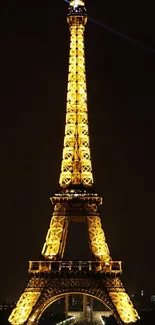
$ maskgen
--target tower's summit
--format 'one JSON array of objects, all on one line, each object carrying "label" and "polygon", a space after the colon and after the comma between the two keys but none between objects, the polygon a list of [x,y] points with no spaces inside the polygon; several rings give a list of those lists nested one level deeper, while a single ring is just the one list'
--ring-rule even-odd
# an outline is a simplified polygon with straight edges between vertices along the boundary
[{"label": "tower's summit", "polygon": [[[74,4],[73,2],[71,3],[70,4],[70,5],[68,9],[68,15],[66,16],[70,17],[74,16],[79,17],[85,17],[87,16],[87,12],[86,9],[84,5],[84,2],[82,5],[82,1],[80,5]],[[86,22],[88,20],[85,20],[85,24]]]}]

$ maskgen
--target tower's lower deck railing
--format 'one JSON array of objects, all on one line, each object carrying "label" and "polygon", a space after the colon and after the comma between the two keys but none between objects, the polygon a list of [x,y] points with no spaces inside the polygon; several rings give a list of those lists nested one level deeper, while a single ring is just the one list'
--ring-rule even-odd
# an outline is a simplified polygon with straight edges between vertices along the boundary
[{"label": "tower's lower deck railing", "polygon": [[59,271],[67,271],[65,272],[72,271],[87,271],[94,272],[115,273],[117,274],[122,272],[122,270],[121,261],[115,261],[105,262],[107,263],[100,261],[30,261],[29,264],[29,273],[49,273]]}]

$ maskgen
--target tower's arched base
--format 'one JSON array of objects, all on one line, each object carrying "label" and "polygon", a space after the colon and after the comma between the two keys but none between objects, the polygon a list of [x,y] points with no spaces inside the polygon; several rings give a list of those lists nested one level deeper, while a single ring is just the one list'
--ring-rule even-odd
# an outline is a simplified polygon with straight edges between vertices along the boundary
[{"label": "tower's arched base", "polygon": [[[83,294],[91,296],[99,300],[109,308],[113,312],[118,324],[127,324],[132,322],[132,317],[133,307],[130,303],[130,299],[125,291],[120,279],[116,274],[95,273],[89,272],[73,271],[75,272],[62,272],[40,273],[32,275],[25,290],[10,317],[9,321],[15,325],[21,325],[25,324],[30,325],[36,325],[38,322],[42,314],[48,306],[67,294]],[[122,321],[122,317],[126,317],[126,322]]]}]

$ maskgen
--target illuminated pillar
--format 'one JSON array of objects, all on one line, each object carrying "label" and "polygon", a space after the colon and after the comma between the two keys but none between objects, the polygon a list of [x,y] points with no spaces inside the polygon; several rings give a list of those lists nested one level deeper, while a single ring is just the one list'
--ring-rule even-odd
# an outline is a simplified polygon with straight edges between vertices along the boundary
[{"label": "illuminated pillar", "polygon": [[70,295],[66,294],[65,299],[65,317],[67,318],[68,317],[69,303],[69,296]]},{"label": "illuminated pillar", "polygon": [[85,295],[83,295],[83,316],[84,320],[87,320],[87,296]]}]

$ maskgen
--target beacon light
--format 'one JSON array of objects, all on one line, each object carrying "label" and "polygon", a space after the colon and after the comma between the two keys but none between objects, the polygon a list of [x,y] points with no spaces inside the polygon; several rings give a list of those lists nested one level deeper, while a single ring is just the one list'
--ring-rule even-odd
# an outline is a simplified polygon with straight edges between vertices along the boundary
[{"label": "beacon light", "polygon": [[80,6],[84,6],[84,2],[80,0],[73,0],[75,1],[71,1],[70,4],[72,6],[76,8],[76,7]]}]

